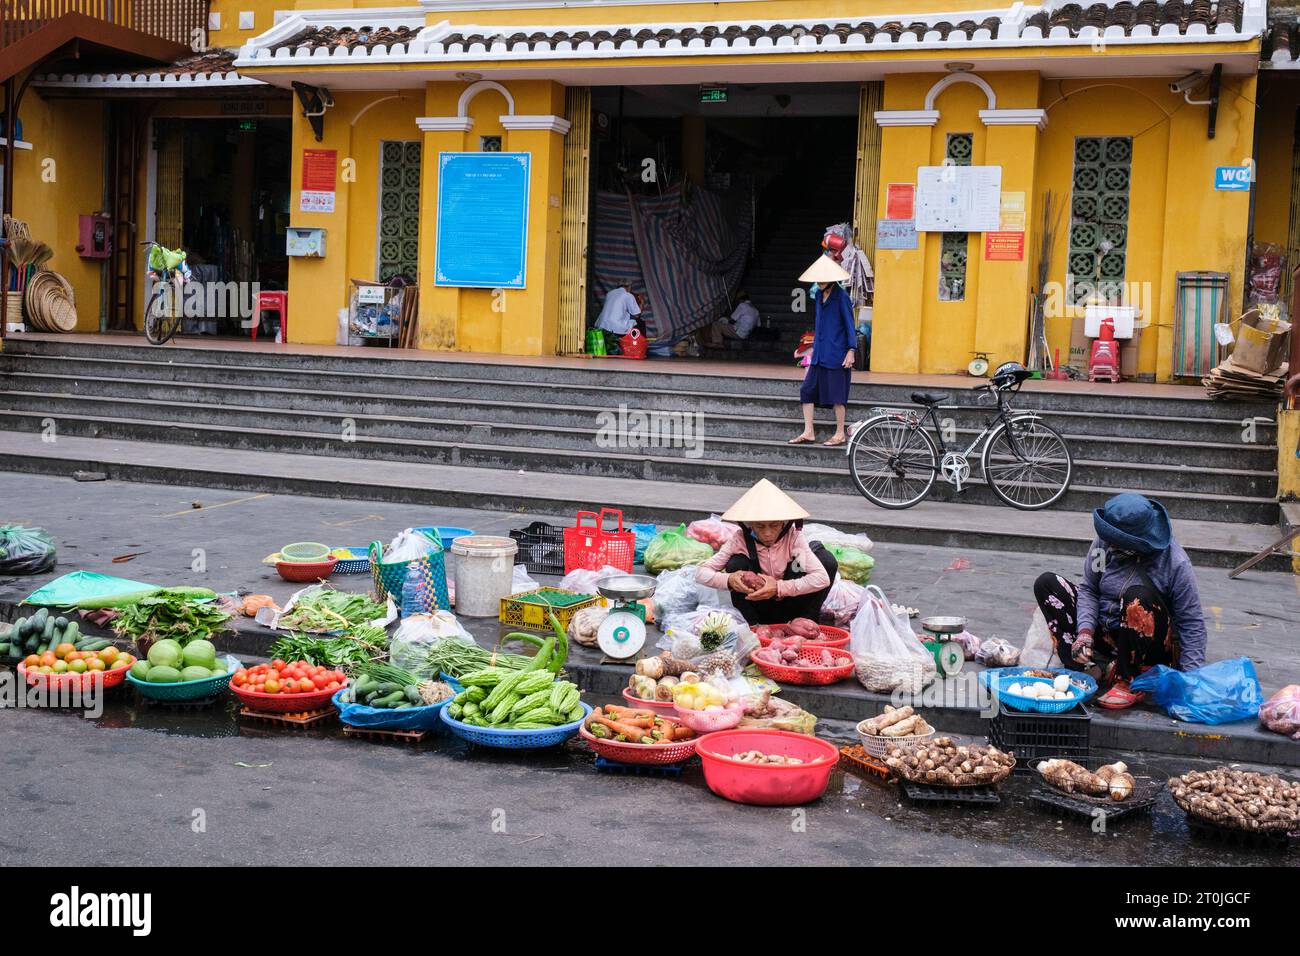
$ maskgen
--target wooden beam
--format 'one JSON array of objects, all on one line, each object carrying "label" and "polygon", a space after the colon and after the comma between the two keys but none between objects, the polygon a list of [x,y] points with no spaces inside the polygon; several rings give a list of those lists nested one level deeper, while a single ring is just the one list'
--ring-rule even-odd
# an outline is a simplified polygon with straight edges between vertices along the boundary
[{"label": "wooden beam", "polygon": [[42,61],[51,53],[70,42],[79,41],[102,47],[108,51],[127,54],[162,63],[171,63],[194,52],[188,46],[78,13],[68,13],[0,49],[0,81],[7,80]]}]

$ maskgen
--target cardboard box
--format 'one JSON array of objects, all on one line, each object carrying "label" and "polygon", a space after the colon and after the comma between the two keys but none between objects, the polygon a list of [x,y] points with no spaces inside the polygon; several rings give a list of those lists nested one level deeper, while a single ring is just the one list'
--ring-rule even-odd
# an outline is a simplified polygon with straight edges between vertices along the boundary
[{"label": "cardboard box", "polygon": [[1125,379],[1134,379],[1138,374],[1138,356],[1142,332],[1142,328],[1135,328],[1130,339],[1121,341],[1119,350],[1121,375]]},{"label": "cardboard box", "polygon": [[1071,365],[1086,371],[1088,367],[1091,348],[1091,340],[1087,336],[1085,330],[1085,319],[1082,315],[1071,319],[1071,332],[1068,352],[1068,356],[1062,356],[1063,364]]},{"label": "cardboard box", "polygon": [[1252,307],[1242,317],[1231,356],[1235,366],[1261,374],[1266,374],[1281,366],[1287,359],[1289,324],[1281,320],[1280,315],[1272,310]]}]

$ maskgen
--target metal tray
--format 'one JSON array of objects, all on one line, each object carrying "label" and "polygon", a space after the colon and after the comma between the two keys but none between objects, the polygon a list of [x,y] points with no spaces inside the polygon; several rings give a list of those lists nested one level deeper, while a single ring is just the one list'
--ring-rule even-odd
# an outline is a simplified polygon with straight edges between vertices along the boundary
[{"label": "metal tray", "polygon": [[932,616],[921,619],[919,623],[923,630],[933,634],[952,634],[961,633],[967,625],[967,618],[959,616]]},{"label": "metal tray", "polygon": [[657,582],[655,578],[647,575],[618,574],[605,577],[597,580],[596,585],[597,591],[603,596],[610,599],[630,602],[650,597],[655,593]]}]

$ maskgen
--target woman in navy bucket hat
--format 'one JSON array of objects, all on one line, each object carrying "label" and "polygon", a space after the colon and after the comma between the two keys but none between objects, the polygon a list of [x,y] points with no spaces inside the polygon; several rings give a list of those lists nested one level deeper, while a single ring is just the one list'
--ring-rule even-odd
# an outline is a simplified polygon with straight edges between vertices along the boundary
[{"label": "woman in navy bucket hat", "polygon": [[1129,681],[1151,666],[1164,664],[1187,670],[1204,665],[1207,635],[1193,567],[1185,551],[1173,538],[1168,514],[1162,504],[1135,493],[1122,493],[1111,498],[1092,515],[1096,536],[1086,556],[1082,582],[1077,586],[1060,575],[1045,573],[1034,582],[1035,597],[1053,636],[1058,655],[1067,666],[1098,666],[1108,687],[1097,702],[1114,710],[1129,707],[1143,698],[1129,689]]}]

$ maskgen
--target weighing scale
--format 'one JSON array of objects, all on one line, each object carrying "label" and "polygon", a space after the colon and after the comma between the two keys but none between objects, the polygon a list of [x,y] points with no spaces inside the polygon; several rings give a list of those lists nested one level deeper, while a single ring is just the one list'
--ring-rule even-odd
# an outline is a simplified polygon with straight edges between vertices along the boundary
[{"label": "weighing scale", "polygon": [[639,602],[654,595],[657,583],[654,577],[643,575],[619,574],[601,578],[595,583],[598,593],[612,602],[608,615],[598,629],[597,644],[609,658],[626,659],[636,655],[644,645],[646,636],[645,607]]},{"label": "weighing scale", "polygon": [[924,646],[933,654],[937,668],[947,677],[959,673],[964,665],[965,653],[962,645],[949,639],[949,635],[960,633],[966,628],[967,618],[956,616],[935,616],[922,619],[919,623],[928,637],[921,639]]},{"label": "weighing scale", "polygon": [[990,364],[989,353],[983,352],[973,352],[969,354],[976,356],[968,363],[967,370],[968,374],[974,377],[986,377],[989,370]]}]

